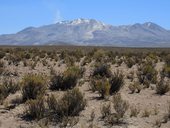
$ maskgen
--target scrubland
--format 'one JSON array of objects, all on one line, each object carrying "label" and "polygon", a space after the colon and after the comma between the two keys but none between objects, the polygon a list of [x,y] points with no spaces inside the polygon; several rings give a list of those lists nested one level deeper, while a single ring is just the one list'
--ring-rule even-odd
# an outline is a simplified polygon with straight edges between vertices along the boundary
[{"label": "scrubland", "polygon": [[89,128],[106,128],[110,127],[117,128],[170,128],[170,49],[122,48],[94,47],[65,47],[58,46],[50,47],[46,46],[38,47],[9,47],[5,46],[0,48],[0,127],[5,128],[54,128],[58,127]]}]

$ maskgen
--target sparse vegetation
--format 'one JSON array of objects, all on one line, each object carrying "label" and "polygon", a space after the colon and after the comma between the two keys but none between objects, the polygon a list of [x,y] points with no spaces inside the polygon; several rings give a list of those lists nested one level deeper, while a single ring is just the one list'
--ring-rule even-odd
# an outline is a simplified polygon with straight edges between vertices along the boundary
[{"label": "sparse vegetation", "polygon": [[[169,106],[166,102],[169,98],[170,89],[169,86],[169,66],[170,68],[169,57],[170,54],[169,49],[140,49],[136,48],[86,47],[75,47],[71,46],[67,47],[59,46],[46,47],[42,46],[32,47],[17,47],[19,46],[11,47],[6,46],[1,48],[0,49],[0,106],[1,110],[0,121],[4,127],[13,124],[13,120],[17,127],[30,127],[36,125],[32,127],[92,127],[125,127],[129,125],[148,127],[167,127],[170,121]],[[25,122],[23,126],[22,126],[21,122]],[[12,121],[8,124],[9,120]]]}]

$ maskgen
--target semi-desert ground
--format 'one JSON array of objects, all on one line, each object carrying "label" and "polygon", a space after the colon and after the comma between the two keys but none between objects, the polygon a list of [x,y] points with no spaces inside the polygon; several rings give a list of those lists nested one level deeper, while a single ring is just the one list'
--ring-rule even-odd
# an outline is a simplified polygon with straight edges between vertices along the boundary
[{"label": "semi-desert ground", "polygon": [[52,46],[1,46],[0,49],[0,127],[5,128],[54,128],[58,127],[89,128],[106,128],[110,127],[117,128],[170,128],[170,48],[127,48],[105,47]]}]

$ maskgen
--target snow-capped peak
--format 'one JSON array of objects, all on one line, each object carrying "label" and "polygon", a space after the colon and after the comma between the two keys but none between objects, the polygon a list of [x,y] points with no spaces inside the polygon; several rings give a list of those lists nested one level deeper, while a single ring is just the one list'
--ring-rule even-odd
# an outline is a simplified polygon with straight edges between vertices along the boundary
[{"label": "snow-capped peak", "polygon": [[70,22],[70,24],[75,25],[85,23],[90,23],[90,20],[86,19],[79,18],[79,19],[74,20]]},{"label": "snow-capped peak", "polygon": [[74,25],[87,24],[97,24],[103,26],[107,26],[105,24],[99,21],[97,21],[93,19],[87,19],[80,18],[70,21],[62,21],[57,23],[57,24],[61,24]]}]

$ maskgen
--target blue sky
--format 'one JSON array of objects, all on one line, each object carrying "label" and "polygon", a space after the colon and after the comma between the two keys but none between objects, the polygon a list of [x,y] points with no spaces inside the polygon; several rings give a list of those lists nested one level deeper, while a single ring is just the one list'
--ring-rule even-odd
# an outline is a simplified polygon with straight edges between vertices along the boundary
[{"label": "blue sky", "polygon": [[115,25],[129,24],[140,23],[148,22],[149,21],[157,23],[165,28],[170,29],[170,0],[0,0],[0,34],[13,33],[17,32],[21,30],[26,27],[32,26],[36,27],[44,25],[51,24],[64,20],[71,20],[79,18],[83,18],[94,19],[99,20],[105,23]]}]

